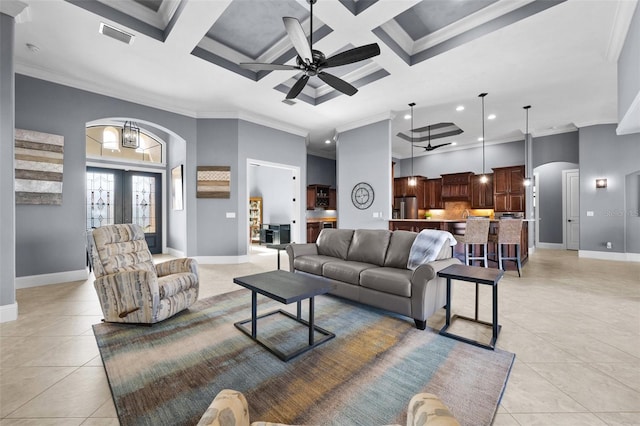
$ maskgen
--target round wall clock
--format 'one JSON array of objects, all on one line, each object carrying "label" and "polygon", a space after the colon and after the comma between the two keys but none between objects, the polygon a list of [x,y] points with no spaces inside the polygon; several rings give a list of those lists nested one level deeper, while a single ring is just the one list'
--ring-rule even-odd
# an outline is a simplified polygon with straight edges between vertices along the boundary
[{"label": "round wall clock", "polygon": [[372,204],[374,200],[374,191],[370,184],[364,182],[360,182],[354,186],[351,196],[352,201],[355,207],[363,210],[369,208]]}]

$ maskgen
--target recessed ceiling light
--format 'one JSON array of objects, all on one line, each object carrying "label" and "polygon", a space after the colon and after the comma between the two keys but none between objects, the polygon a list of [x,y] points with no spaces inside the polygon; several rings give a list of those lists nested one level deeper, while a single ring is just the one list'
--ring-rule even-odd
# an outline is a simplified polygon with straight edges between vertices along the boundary
[{"label": "recessed ceiling light", "polygon": [[450,144],[453,146],[457,145],[457,141],[456,143],[455,141]]},{"label": "recessed ceiling light", "polygon": [[462,111],[466,108],[462,105],[460,105],[456,107],[456,111]]},{"label": "recessed ceiling light", "polygon": [[407,120],[411,119],[411,114],[406,114],[404,117],[405,120]]},{"label": "recessed ceiling light", "polygon": [[479,142],[483,141],[483,137],[478,137],[477,140]]},{"label": "recessed ceiling light", "polygon": [[326,141],[325,139],[325,144],[330,144],[331,142],[328,138]]},{"label": "recessed ceiling light", "polygon": [[487,118],[490,120],[492,120],[496,118],[496,115],[494,114],[490,114]]}]

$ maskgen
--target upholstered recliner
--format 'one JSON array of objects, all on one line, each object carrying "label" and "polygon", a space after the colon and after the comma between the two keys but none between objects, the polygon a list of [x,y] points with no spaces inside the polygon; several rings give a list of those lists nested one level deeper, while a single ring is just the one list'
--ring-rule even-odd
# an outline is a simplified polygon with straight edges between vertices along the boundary
[{"label": "upholstered recliner", "polygon": [[119,224],[100,227],[88,233],[89,253],[95,276],[94,286],[99,298],[105,321],[112,322],[152,324],[163,320],[187,308],[197,300],[199,289],[197,262],[193,259],[185,258],[171,260],[155,265],[151,254],[146,243],[143,229],[137,224]]},{"label": "upholstered recliner", "polygon": [[[256,421],[250,424],[248,403],[243,394],[235,390],[223,389],[218,394],[200,420],[197,426],[288,426],[284,424]],[[458,422],[437,396],[427,393],[418,393],[409,401],[406,426],[461,426]]]}]

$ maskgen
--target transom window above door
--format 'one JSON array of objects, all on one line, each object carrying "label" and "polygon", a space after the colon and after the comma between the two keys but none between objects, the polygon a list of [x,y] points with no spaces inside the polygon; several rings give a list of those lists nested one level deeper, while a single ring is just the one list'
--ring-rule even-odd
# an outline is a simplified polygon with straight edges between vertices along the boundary
[{"label": "transom window above door", "polygon": [[158,164],[164,164],[163,151],[163,143],[142,129],[137,129],[135,136],[135,141],[137,146],[130,147],[132,140],[131,134],[126,125],[99,125],[86,128],[86,152],[87,158],[107,159],[125,162],[136,162]]}]

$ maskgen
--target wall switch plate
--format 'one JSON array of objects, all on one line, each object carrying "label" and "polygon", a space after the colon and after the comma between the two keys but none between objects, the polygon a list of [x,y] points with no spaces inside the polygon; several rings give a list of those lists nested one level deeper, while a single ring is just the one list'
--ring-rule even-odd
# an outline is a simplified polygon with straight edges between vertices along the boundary
[{"label": "wall switch plate", "polygon": [[226,212],[226,218],[234,218],[236,217],[236,213],[234,212]]},{"label": "wall switch plate", "polygon": [[610,242],[606,242],[606,248],[608,249],[612,249],[612,243]]},{"label": "wall switch plate", "polygon": [[587,211],[586,214],[589,218],[590,217],[594,216],[594,212],[592,211]]}]

